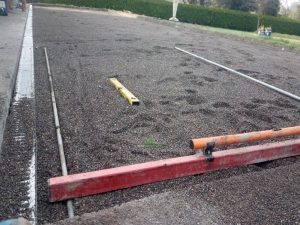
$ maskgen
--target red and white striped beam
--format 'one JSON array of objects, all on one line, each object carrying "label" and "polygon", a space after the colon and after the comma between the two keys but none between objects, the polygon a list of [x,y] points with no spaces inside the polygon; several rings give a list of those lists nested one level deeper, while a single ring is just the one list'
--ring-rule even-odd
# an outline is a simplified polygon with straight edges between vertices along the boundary
[{"label": "red and white striped beam", "polygon": [[203,173],[240,166],[259,163],[277,159],[300,155],[300,139],[277,143],[267,144],[215,152],[213,153],[214,161],[208,162],[205,156],[195,155],[168,159],[138,164],[107,169],[97,171],[52,178],[48,180],[49,186],[49,195],[50,202],[54,202],[102,193],[136,186],[171,179]]}]

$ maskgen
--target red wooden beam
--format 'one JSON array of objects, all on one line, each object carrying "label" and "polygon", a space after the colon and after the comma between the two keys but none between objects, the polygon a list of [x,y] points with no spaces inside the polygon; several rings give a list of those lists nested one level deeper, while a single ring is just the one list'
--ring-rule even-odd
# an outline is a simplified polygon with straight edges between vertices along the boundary
[{"label": "red wooden beam", "polygon": [[300,155],[300,139],[278,143],[268,144],[221,151],[213,152],[214,161],[208,162],[204,156],[195,155],[156,161],[96,171],[53,178],[49,179],[49,194],[50,202],[54,202],[101,193],[156,182],[191,175],[199,174],[222,169],[245,165],[258,163],[293,156]]}]

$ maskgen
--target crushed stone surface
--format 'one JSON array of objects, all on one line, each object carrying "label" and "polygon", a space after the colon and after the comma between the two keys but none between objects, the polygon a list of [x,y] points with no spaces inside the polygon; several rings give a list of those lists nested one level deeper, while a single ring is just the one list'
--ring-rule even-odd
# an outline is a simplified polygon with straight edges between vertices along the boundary
[{"label": "crushed stone surface", "polygon": [[[192,138],[294,126],[299,125],[300,113],[299,103],[247,80],[243,79],[177,51],[175,45],[296,94],[300,96],[299,53],[295,50],[282,51],[280,47],[226,35],[211,33],[184,27],[179,24],[166,24],[159,21],[94,11],[58,10],[51,8],[34,7],[33,20],[36,91],[38,153],[38,191],[39,223],[54,222],[67,217],[64,203],[49,204],[47,200],[47,179],[61,174],[59,165],[46,64],[43,49],[47,48],[51,67],[68,168],[70,174],[193,154],[188,142]],[[265,165],[248,167],[196,176],[158,183],[74,200],[76,215],[110,208],[122,204],[165,192],[176,192],[193,187],[195,193],[203,192],[198,185],[210,185],[212,181],[217,183],[216,187],[221,188],[224,181],[228,186],[232,195],[232,211],[223,212],[223,205],[217,205],[217,211],[221,210],[221,215],[238,215],[231,221],[242,221],[249,209],[249,220],[259,215],[261,224],[276,224],[279,218],[264,200],[277,207],[275,212],[285,211],[294,206],[290,200],[297,196],[290,192],[280,192],[282,197],[270,200],[269,191],[275,191],[274,186],[288,182],[290,189],[299,193],[299,176],[288,180],[281,176],[274,175],[275,185],[265,187],[261,184],[270,180],[268,173],[262,173],[261,180],[243,181],[243,174],[247,174],[248,178],[267,169]],[[109,82],[109,77],[115,77],[135,95],[141,102],[140,106],[129,106]],[[291,173],[297,175],[298,157],[267,163],[271,168],[285,166]],[[262,194],[258,196],[247,195],[248,201],[254,204],[239,204],[238,200],[252,187]],[[211,197],[206,203],[215,210],[213,202],[222,202],[221,196]],[[289,223],[299,219],[299,210],[290,211]],[[239,182],[230,185],[228,180],[233,179],[239,175]],[[262,217],[255,208],[255,200],[259,209],[267,213]],[[144,144],[151,139],[157,145],[149,146]],[[194,204],[193,198],[189,198],[186,204]],[[225,192],[220,189],[218,195]]]}]

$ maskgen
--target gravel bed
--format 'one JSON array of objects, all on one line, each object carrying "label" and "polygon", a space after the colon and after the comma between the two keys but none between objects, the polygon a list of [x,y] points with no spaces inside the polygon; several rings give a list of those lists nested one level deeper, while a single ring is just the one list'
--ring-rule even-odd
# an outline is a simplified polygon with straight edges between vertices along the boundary
[{"label": "gravel bed", "polygon": [[36,137],[35,136],[35,124],[34,103],[34,99],[24,98],[17,101],[13,99],[8,118],[6,122],[4,137],[2,145],[2,150],[0,160],[1,167],[0,184],[0,221],[10,218],[15,218],[19,216],[25,217],[31,219],[32,211],[29,207],[31,202],[29,196],[29,185],[30,173],[29,169],[33,154],[33,149],[35,146]]},{"label": "gravel bed", "polygon": [[[35,53],[38,147],[40,151],[39,161],[40,194],[39,198],[41,222],[52,222],[66,216],[61,204],[48,204],[46,194],[46,180],[52,176],[59,175],[59,168],[49,91],[43,47],[47,47],[52,71],[68,167],[70,174],[192,154],[189,144],[191,138],[285,127],[298,125],[300,117],[299,103],[263,87],[202,62],[175,50],[173,46],[178,46],[228,66],[294,93],[300,95],[299,61],[300,57],[298,51],[286,50],[266,44],[224,35],[198,31],[178,25],[165,25],[159,21],[140,18],[131,18],[121,14],[109,12],[81,12],[69,9],[63,10],[35,7],[33,13],[33,22]],[[219,179],[250,172],[264,170],[265,164],[259,167],[253,166],[234,170],[233,174],[224,172],[181,179],[75,200],[75,210],[77,214],[95,211],[164,191],[185,188],[190,184]],[[118,94],[108,80],[109,77],[116,77],[133,93],[140,99],[142,105],[132,107]],[[286,160],[279,160],[277,166],[299,164],[298,157]],[[158,145],[152,146],[144,145],[151,140]]]}]

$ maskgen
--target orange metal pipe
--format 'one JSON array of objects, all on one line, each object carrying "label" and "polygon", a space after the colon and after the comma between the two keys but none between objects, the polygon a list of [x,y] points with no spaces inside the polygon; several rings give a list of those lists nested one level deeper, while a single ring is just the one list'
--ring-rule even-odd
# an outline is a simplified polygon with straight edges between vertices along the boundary
[{"label": "orange metal pipe", "polygon": [[206,148],[208,143],[212,142],[215,143],[215,147],[227,146],[228,145],[245,143],[249,143],[253,142],[266,140],[274,138],[284,137],[296,135],[300,135],[300,126],[294,126],[296,127],[291,127],[273,130],[269,130],[253,132],[248,133],[238,134],[219,136],[204,138],[196,139],[192,139],[191,143],[191,147],[196,150]]}]

